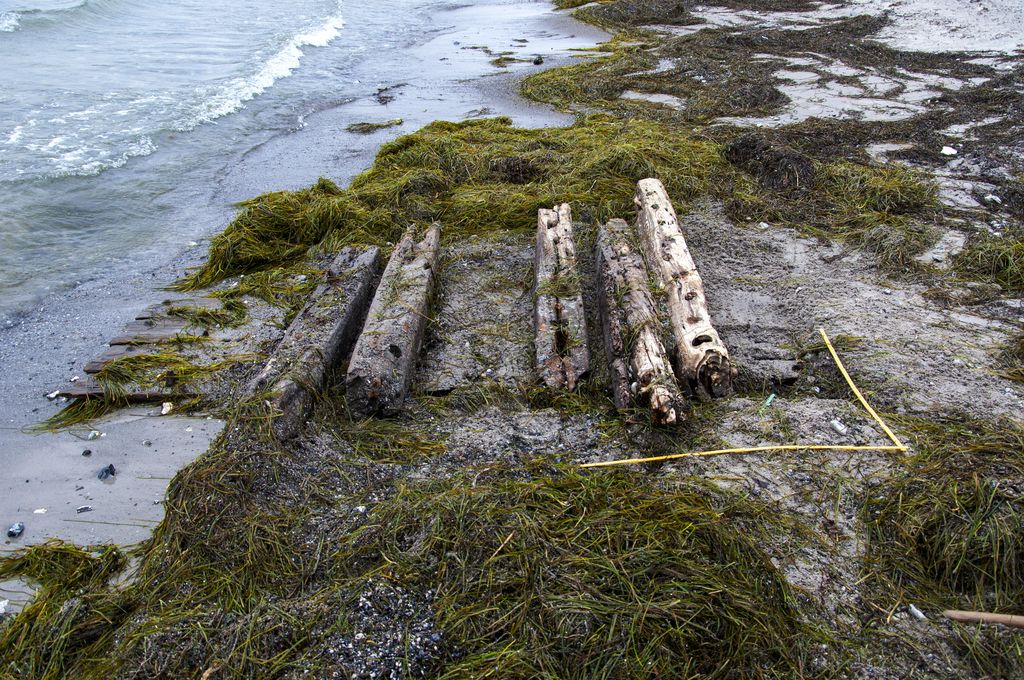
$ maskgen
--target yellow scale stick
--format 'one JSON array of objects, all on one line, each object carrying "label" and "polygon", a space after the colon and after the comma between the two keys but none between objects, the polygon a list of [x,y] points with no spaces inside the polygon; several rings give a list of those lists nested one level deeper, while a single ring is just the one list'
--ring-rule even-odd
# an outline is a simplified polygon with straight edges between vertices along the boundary
[{"label": "yellow scale stick", "polygon": [[827,445],[786,445],[736,448],[684,453],[642,458],[608,461],[585,464],[581,468],[591,468],[653,462],[682,458],[777,451],[792,451],[799,450],[822,451],[891,451],[906,452],[907,448],[896,436],[869,404],[855,384],[839,358],[824,329],[818,329],[837,367],[862,406],[892,441],[894,445],[880,446]]}]

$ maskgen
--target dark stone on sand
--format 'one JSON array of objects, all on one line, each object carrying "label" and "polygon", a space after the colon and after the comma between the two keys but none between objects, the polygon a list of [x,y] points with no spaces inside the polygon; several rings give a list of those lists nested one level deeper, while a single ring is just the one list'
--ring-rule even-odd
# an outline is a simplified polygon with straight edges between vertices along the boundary
[{"label": "dark stone on sand", "polygon": [[92,451],[90,449],[87,449],[83,450],[81,455],[85,457],[88,457],[92,455]]},{"label": "dark stone on sand", "polygon": [[97,476],[99,480],[105,480],[110,477],[116,476],[116,469],[113,464],[109,464],[109,465],[100,470]]},{"label": "dark stone on sand", "polygon": [[538,55],[534,58],[533,63],[535,65],[541,65],[545,62],[544,61],[543,57]]},{"label": "dark stone on sand", "polygon": [[25,525],[21,522],[16,522],[9,527],[7,531],[7,536],[10,538],[16,538],[22,535],[23,531],[24,533]]}]

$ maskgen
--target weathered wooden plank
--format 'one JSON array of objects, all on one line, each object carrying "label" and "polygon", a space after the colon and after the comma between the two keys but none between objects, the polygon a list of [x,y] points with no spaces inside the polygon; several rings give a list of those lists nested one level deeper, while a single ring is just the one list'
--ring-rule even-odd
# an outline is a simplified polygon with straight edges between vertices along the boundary
[{"label": "weathered wooden plank", "polygon": [[[110,345],[149,344],[167,341],[187,333],[191,326],[187,320],[176,317],[155,317],[131,322],[122,330],[120,334],[109,341]],[[193,329],[197,335],[203,332],[199,329]]]},{"label": "weathered wooden plank", "polygon": [[115,345],[110,347],[97,357],[88,362],[84,368],[84,372],[88,374],[94,374],[99,372],[105,366],[113,361],[127,357],[143,355],[153,353],[160,349],[150,345],[127,345]]},{"label": "weathered wooden plank", "polygon": [[204,309],[214,311],[224,308],[221,300],[217,298],[201,297],[188,297],[190,298],[168,299],[148,307],[137,314],[135,319],[142,320],[168,316],[168,312],[173,308],[186,307]]},{"label": "weathered wooden plank", "polygon": [[614,219],[600,227],[597,247],[599,307],[604,331],[606,354],[612,380],[614,400],[617,408],[623,410],[635,404],[650,407],[653,422],[658,425],[673,424],[682,417],[682,400],[678,393],[668,356],[659,336],[657,313],[649,288],[648,275],[642,257],[630,244],[628,224],[620,219]]},{"label": "weathered wooden plank", "polygon": [[330,370],[339,364],[351,348],[365,318],[379,270],[379,248],[358,249],[347,247],[341,250],[329,268],[325,280],[314,292],[304,308],[297,314],[266,365],[250,386],[250,393],[270,391],[269,400],[275,411],[273,426],[276,435],[284,441],[298,434],[317,394],[324,386]]},{"label": "weathered wooden plank", "polygon": [[396,246],[372,301],[363,330],[357,341],[350,361],[346,382],[349,408],[356,416],[389,415],[396,413],[404,400],[415,369],[420,346],[428,317],[428,308],[435,284],[440,248],[440,225],[435,223],[428,230],[422,241],[415,243],[416,228],[411,227]]},{"label": "weathered wooden plank", "polygon": [[535,363],[542,380],[548,388],[572,390],[589,371],[590,356],[586,335],[585,319],[569,203],[562,204],[551,210],[539,209],[538,214],[534,293]]},{"label": "weathered wooden plank", "polygon": [[[130,403],[142,403],[162,401],[173,399],[187,398],[196,395],[178,390],[167,389],[149,388],[144,390],[129,390],[119,397]],[[91,379],[77,381],[58,390],[58,395],[69,399],[82,398],[104,398],[106,394],[101,384]]]},{"label": "weathered wooden plank", "polygon": [[687,245],[667,192],[659,179],[644,179],[638,182],[635,199],[638,211],[637,227],[644,256],[657,284],[666,297],[668,315],[675,345],[671,349],[679,382],[698,396],[724,396],[730,393],[735,372],[731,365],[728,352],[712,324],[705,297],[703,283]]}]

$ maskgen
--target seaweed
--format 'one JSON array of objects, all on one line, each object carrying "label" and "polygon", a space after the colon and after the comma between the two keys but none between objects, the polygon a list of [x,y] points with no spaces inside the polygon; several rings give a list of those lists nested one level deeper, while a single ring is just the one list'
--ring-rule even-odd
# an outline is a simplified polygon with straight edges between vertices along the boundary
[{"label": "seaweed", "polygon": [[392,119],[381,122],[358,122],[349,124],[345,129],[349,132],[360,134],[369,134],[380,130],[402,125],[404,121],[400,119]]},{"label": "seaweed", "polygon": [[905,592],[922,601],[1018,613],[1024,594],[1024,544],[1019,529],[1024,518],[1024,504],[1019,483],[1024,476],[1024,425],[1015,421],[989,422],[951,417],[933,421],[904,418],[895,421],[914,433],[916,454],[905,461],[900,472],[872,489],[863,509],[871,537],[871,577],[884,580],[888,592]]},{"label": "seaweed", "polygon": [[956,259],[957,269],[963,273],[997,283],[1007,290],[1015,292],[1024,291],[1024,232],[1019,229],[999,235],[983,232],[976,235],[969,241],[968,246]]},{"label": "seaweed", "polygon": [[663,489],[638,474],[583,475],[542,465],[528,469],[529,480],[510,478],[505,470],[400,486],[394,498],[376,508],[366,526],[345,539],[338,548],[334,561],[347,577],[380,576],[414,591],[432,591],[439,629],[459,644],[436,672],[437,677],[466,677],[486,672],[501,677],[783,677],[801,674],[816,632],[799,621],[788,587],[753,540],[764,529],[763,518],[748,516],[739,500],[729,501],[698,485]]},{"label": "seaweed", "polygon": [[[233,275],[245,274],[239,286],[220,295],[234,295],[271,285],[269,279],[293,281],[297,265],[318,252],[333,252],[347,244],[370,244],[387,247],[413,222],[441,221],[448,241],[488,232],[532,229],[537,209],[571,201],[580,217],[594,222],[631,213],[635,181],[645,177],[660,177],[680,206],[707,194],[726,202],[735,219],[768,219],[793,223],[810,231],[868,242],[867,233],[879,227],[910,233],[908,251],[928,240],[914,232],[907,216],[929,211],[932,189],[912,172],[895,168],[874,168],[847,162],[825,165],[816,171],[818,193],[795,202],[773,190],[756,188],[724,161],[720,145],[654,121],[626,121],[605,115],[584,116],[571,127],[537,130],[516,129],[506,117],[458,123],[438,122],[382,146],[373,166],[343,190],[324,178],[311,188],[296,192],[274,192],[246,202],[228,228],[212,240],[208,261],[176,286],[184,290],[204,287]],[[274,293],[262,292],[263,298],[274,299]]]}]

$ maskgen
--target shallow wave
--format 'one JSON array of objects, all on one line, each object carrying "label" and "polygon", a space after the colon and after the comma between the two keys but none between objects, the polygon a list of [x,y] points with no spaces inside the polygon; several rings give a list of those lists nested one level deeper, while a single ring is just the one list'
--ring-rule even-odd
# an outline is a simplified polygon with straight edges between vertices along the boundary
[{"label": "shallow wave", "polygon": [[[126,165],[131,158],[150,155],[157,150],[157,141],[167,132],[189,132],[200,126],[243,109],[247,103],[271,88],[277,81],[291,76],[301,64],[308,49],[325,47],[339,36],[345,23],[340,13],[341,2],[337,2],[335,11],[315,25],[280,35],[275,44],[266,45],[270,58],[252,61],[241,74],[188,91],[173,89],[161,92],[138,93],[132,98],[117,96],[86,102],[83,109],[70,111],[44,108],[28,113],[32,118],[10,128],[0,127],[0,181],[17,181],[30,176],[89,176]],[[77,5],[99,7],[109,4],[109,0],[86,0]],[[16,159],[18,149],[30,152],[29,158]],[[34,116],[39,114],[44,123],[37,128]]]},{"label": "shallow wave", "polygon": [[22,28],[22,20],[51,20],[58,19],[67,13],[76,11],[85,8],[90,5],[95,4],[96,0],[80,0],[76,2],[71,2],[64,6],[41,8],[27,8],[0,12],[0,32],[13,32]]},{"label": "shallow wave", "polygon": [[127,149],[118,156],[111,159],[93,160],[81,164],[81,155],[79,151],[71,151],[53,160],[56,170],[55,176],[91,176],[96,175],[108,169],[123,167],[131,158],[147,156],[155,152],[158,147],[149,136],[142,136],[129,144]]},{"label": "shallow wave", "polygon": [[267,90],[277,81],[291,75],[295,69],[299,67],[304,54],[303,47],[324,47],[340,35],[341,30],[345,24],[340,12],[327,18],[323,23],[316,27],[298,34],[291,39],[253,74],[247,77],[235,79],[221,90],[208,97],[200,106],[193,117],[183,123],[179,130],[186,131],[241,109],[245,103]]},{"label": "shallow wave", "polygon": [[15,32],[20,26],[20,15],[16,12],[2,12],[0,15],[0,32]]}]

